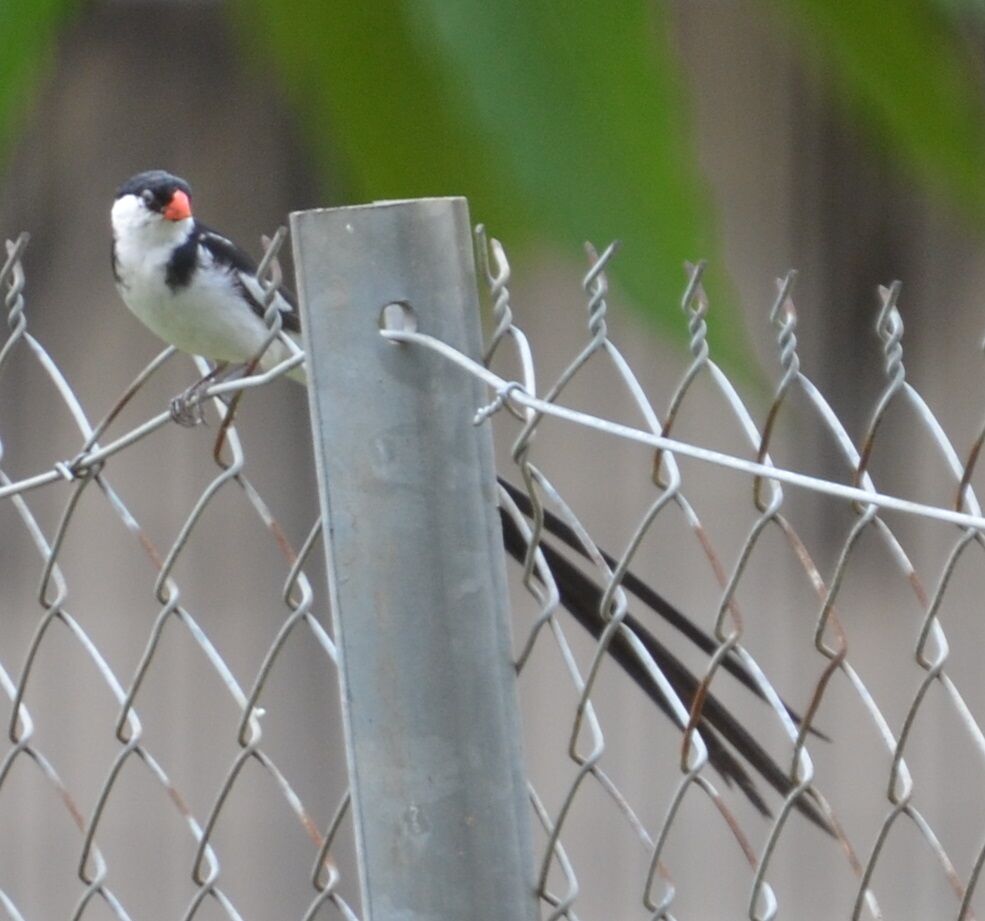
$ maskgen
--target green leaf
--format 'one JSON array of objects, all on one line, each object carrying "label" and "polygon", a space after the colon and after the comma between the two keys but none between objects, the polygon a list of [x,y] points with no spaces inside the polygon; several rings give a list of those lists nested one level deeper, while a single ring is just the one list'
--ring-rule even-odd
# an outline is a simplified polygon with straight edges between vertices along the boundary
[{"label": "green leaf", "polygon": [[[245,37],[259,49],[270,49],[325,163],[342,161],[353,194],[368,199],[463,193],[471,199],[473,213],[515,253],[519,244],[546,239],[578,256],[583,239],[592,239],[600,248],[616,237],[624,243],[610,270],[610,280],[667,330],[683,336],[686,326],[679,307],[684,260],[710,257],[716,265],[713,210],[697,176],[681,87],[659,6],[643,0],[613,0],[604,7],[539,0],[382,0],[360,5],[327,0],[239,0]],[[721,303],[729,290],[713,272],[710,283],[715,313],[716,356],[735,363],[746,360],[739,324]]]},{"label": "green leaf", "polygon": [[57,27],[75,5],[74,0],[0,0],[0,163],[7,150],[27,109],[31,94],[42,71]]},{"label": "green leaf", "polygon": [[[941,0],[857,0],[847,4],[824,0],[787,0],[769,5],[786,10],[799,28],[805,49],[816,57],[838,92],[878,140],[930,186],[947,195],[980,229],[985,227],[985,104],[982,99],[981,83],[967,46],[955,39],[959,21],[944,14]],[[955,8],[969,7],[969,3],[955,3]]]}]

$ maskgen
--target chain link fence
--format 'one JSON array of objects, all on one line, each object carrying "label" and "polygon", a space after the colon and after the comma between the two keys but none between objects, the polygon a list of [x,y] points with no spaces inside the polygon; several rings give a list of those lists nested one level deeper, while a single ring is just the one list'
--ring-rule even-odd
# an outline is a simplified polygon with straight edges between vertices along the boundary
[{"label": "chain link fence", "polygon": [[[543,918],[975,917],[976,887],[985,855],[985,739],[979,726],[983,517],[974,488],[984,428],[959,450],[904,373],[899,285],[881,289],[875,336],[886,377],[866,431],[854,438],[799,365],[792,274],[779,281],[768,317],[779,369],[770,396],[725,375],[708,352],[702,266],[689,266],[682,304],[690,354],[674,389],[656,404],[609,330],[607,279],[617,249],[590,250],[582,319],[567,319],[584,337],[562,362],[556,341],[544,359],[514,320],[510,270],[503,247],[479,229],[475,245],[493,319],[483,355],[454,347],[397,311],[373,335],[399,344],[403,362],[428,356],[448,371],[476,431],[496,430],[502,532],[508,554],[513,654],[523,728],[524,781],[535,831],[528,880]],[[175,354],[164,350],[98,422],[30,329],[22,238],[8,243],[0,280],[9,331],[0,351],[0,686],[9,703],[0,774],[0,903],[9,918],[344,918],[401,916],[405,906],[382,906],[365,871],[372,836],[365,803],[353,823],[347,767],[338,676],[313,472],[252,469],[248,444],[265,436],[264,420],[251,414],[251,397],[298,362],[208,388],[209,426],[179,428],[167,407],[146,404],[148,382]],[[18,419],[17,387],[45,388],[52,410],[47,418]],[[426,808],[410,804],[413,848],[437,848]],[[460,753],[441,751],[442,771],[470,780],[487,770]],[[898,468],[920,468],[906,499],[879,490],[880,473],[899,483]],[[508,917],[506,878],[486,896],[488,917]],[[277,235],[261,264],[268,292],[279,283]],[[781,463],[800,443],[817,449],[809,472]],[[199,492],[187,508],[174,504],[166,485],[175,477]],[[378,382],[354,379],[351,413],[363,396],[386,402]],[[464,888],[461,879],[414,880],[440,894]],[[429,421],[408,420],[406,428],[426,439]],[[499,843],[525,860],[523,840]],[[616,489],[624,479],[636,484],[630,500]],[[409,854],[402,838],[391,851],[398,862]]]},{"label": "chain link fence", "polygon": [[[262,866],[261,883],[283,898],[288,865],[303,860],[310,878],[308,904],[292,914],[314,918],[327,903],[342,918],[358,917],[336,888],[340,874],[328,852],[348,809],[343,760],[329,761],[323,748],[333,738],[326,725],[337,652],[322,612],[324,578],[305,574],[322,536],[319,518],[314,512],[303,538],[294,546],[247,472],[244,447],[232,420],[238,400],[214,399],[218,429],[211,461],[195,460],[206,473],[198,500],[177,512],[180,524],[161,545],[134,506],[167,503],[161,466],[132,453],[173,421],[167,407],[111,439],[100,441],[175,351],[168,348],[146,367],[101,421],[94,422],[48,352],[29,331],[22,257],[28,237],[9,243],[2,274],[9,333],[0,355],[0,372],[48,389],[51,424],[68,426],[79,453],[36,475],[18,475],[6,441],[0,483],[3,500],[4,637],[0,683],[9,702],[5,718],[7,743],[0,773],[4,823],[0,902],[9,917],[256,917],[226,889],[231,872],[216,839],[238,855],[232,874],[240,886]],[[223,588],[211,601],[226,625],[207,624],[179,575],[189,556],[204,564],[206,582]],[[304,646],[304,681],[323,693],[305,701],[298,688],[271,692],[275,677],[299,663],[285,651],[291,644]],[[283,761],[298,767],[298,749],[308,745],[307,785],[318,778],[323,788],[304,796]],[[129,591],[122,601],[109,576],[124,554],[121,535],[137,550],[124,564]],[[116,462],[132,456],[142,472],[122,490],[113,483]],[[202,522],[225,500],[239,506],[215,529]],[[271,696],[279,702],[281,739],[269,742]],[[26,441],[45,435],[46,419],[20,429]],[[68,758],[57,754],[70,734],[85,740]],[[160,704],[178,694],[178,719]],[[152,447],[176,464],[172,445]],[[252,634],[248,658],[236,634]],[[32,604],[23,582],[40,583]],[[322,746],[309,743],[314,726],[324,738]],[[282,816],[293,818],[294,829],[285,829]],[[270,583],[265,593],[257,592],[257,581]],[[259,790],[254,772],[266,775]],[[287,754],[275,757],[271,743]]]}]

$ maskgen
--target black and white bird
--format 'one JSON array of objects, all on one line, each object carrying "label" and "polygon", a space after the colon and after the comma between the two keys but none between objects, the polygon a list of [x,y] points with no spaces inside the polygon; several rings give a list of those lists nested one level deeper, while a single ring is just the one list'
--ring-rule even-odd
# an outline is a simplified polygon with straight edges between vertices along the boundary
[{"label": "black and white bird", "polygon": [[[117,287],[128,308],[157,336],[187,353],[202,356],[220,364],[245,363],[257,356],[271,332],[264,318],[263,293],[253,260],[233,242],[199,222],[192,212],[190,186],[182,179],[159,169],[136,174],[118,189],[111,213],[113,237],[112,264]],[[289,291],[280,287],[274,297],[285,335],[270,344],[259,363],[264,369],[280,362],[301,348],[295,344],[301,328],[295,300]],[[296,381],[305,381],[302,365],[289,373]]]},{"label": "black and white bird", "polygon": [[[129,309],[156,335],[184,352],[208,358],[222,366],[253,360],[270,332],[263,318],[263,294],[254,261],[232,242],[193,217],[190,186],[184,180],[159,169],[135,174],[118,189],[111,214],[113,236],[112,265],[118,289]],[[792,790],[789,777],[717,697],[710,692],[703,697],[699,727],[713,765],[728,783],[735,783],[760,812],[770,812],[751,775],[750,768],[783,795]],[[563,605],[590,634],[599,639],[608,623],[599,612],[604,590],[584,569],[572,562],[570,551],[584,552],[575,534],[559,519],[547,512],[543,523],[546,531],[569,551],[563,551],[544,538],[539,545],[556,581]],[[626,572],[621,585],[676,632],[710,656],[717,654],[720,644],[632,572]],[[647,650],[687,706],[699,692],[700,679],[645,625],[630,614],[623,622]],[[665,696],[622,632],[614,633],[607,650],[655,705],[676,722]],[[300,323],[295,298],[282,287],[275,296],[284,335],[269,347],[260,364],[267,368],[296,352]],[[511,556],[523,563],[529,548],[518,526],[507,514],[502,515],[504,545]],[[731,654],[723,660],[722,667],[755,694],[763,696],[754,680],[738,658]],[[526,516],[534,515],[530,499],[524,492],[500,478],[500,483]],[[811,800],[797,799],[797,808],[824,829],[831,828]],[[303,364],[289,373],[296,381],[305,381]],[[616,562],[601,551],[613,567]]]}]

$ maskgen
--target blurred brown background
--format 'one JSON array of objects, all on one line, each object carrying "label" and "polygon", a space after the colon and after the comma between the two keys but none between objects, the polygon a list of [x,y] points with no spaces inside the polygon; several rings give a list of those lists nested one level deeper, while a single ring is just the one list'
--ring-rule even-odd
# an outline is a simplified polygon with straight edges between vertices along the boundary
[{"label": "blurred brown background", "polygon": [[[964,456],[980,426],[982,238],[974,212],[919,178],[838,96],[798,27],[752,0],[709,0],[660,5],[691,126],[685,139],[709,209],[711,252],[673,254],[674,259],[710,256],[723,276],[718,334],[751,344],[728,368],[760,423],[779,370],[768,316],[777,276],[796,266],[802,362],[855,438],[863,432],[885,381],[875,330],[876,286],[902,277],[906,370]],[[83,3],[60,28],[51,62],[6,157],[0,187],[0,233],[31,232],[26,268],[28,328],[46,347],[95,422],[160,347],[118,301],[109,269],[108,209],[117,185],[139,169],[165,167],[192,182],[197,214],[259,254],[259,234],[273,232],[290,210],[351,202],[356,194],[345,142],[328,154],[254,44],[245,43],[224,3],[114,2]],[[246,690],[286,613],[279,596],[287,567],[237,487],[230,486],[211,507],[177,567],[183,599]],[[203,822],[234,760],[240,712],[198,645],[169,623],[137,704],[148,744]],[[69,593],[65,604],[126,686],[160,612],[148,559],[94,490],[85,496],[60,556]],[[247,764],[215,835],[223,888],[243,918],[300,918],[315,895],[308,881],[316,852],[266,772]],[[182,918],[196,890],[189,878],[195,842],[165,792],[135,760],[122,769],[99,834],[110,885],[131,918]],[[318,827],[324,830],[346,786],[334,672],[308,632],[299,629],[286,646],[264,696],[264,745],[295,786]],[[122,747],[111,732],[120,708],[64,626],[56,623],[42,645],[25,698],[36,724],[36,740],[88,817]],[[69,918],[86,890],[75,874],[80,838],[48,781],[19,763],[0,786],[0,884],[27,918]],[[924,673],[912,659],[922,610],[883,547],[873,538],[857,549],[841,606],[853,660],[897,733]],[[919,806],[966,881],[982,841],[984,748],[937,685],[931,690],[907,751]],[[810,643],[819,605],[789,552],[775,539],[754,561],[742,587],[748,645],[780,691],[804,707],[825,663]],[[538,456],[603,544],[619,550],[653,496],[646,451],[551,425],[537,444]],[[315,519],[317,501],[304,394],[282,381],[245,399],[240,419],[250,475],[297,547]],[[864,862],[886,813],[890,759],[846,680],[836,676],[816,720],[833,741],[812,746],[819,779]],[[168,548],[211,477],[212,430],[168,427],[116,458],[106,473],[159,548]],[[586,340],[575,242],[538,236],[517,239],[512,289],[517,320],[534,342],[541,379],[548,382]],[[597,696],[608,746],[605,763],[652,831],[658,827],[677,776],[678,734],[630,684],[609,670]],[[674,917],[745,917],[751,873],[708,801],[693,796],[674,827],[666,861],[678,888]],[[647,854],[597,792],[579,802],[566,836],[584,890],[574,908],[581,918],[649,918],[640,901]],[[0,380],[2,468],[14,480],[76,454],[82,439],[23,347]],[[796,819],[785,832],[769,876],[784,905],[803,918],[849,917],[857,884],[837,846]],[[574,771],[564,754],[574,697],[556,662],[545,652],[520,680],[532,776],[553,808]],[[0,662],[14,681],[46,610],[36,599],[42,562],[9,502],[0,516]],[[896,826],[874,883],[888,917],[951,917],[958,904],[942,869],[910,826]],[[681,516],[667,515],[641,550],[637,568],[708,629],[721,592]],[[615,295],[610,325],[660,413],[687,363],[683,316],[676,340],[629,291]],[[872,465],[881,490],[952,504],[955,486],[921,427],[903,411],[888,420]],[[973,714],[983,711],[980,557],[969,554],[940,614],[953,646],[947,668]],[[686,464],[686,487],[729,570],[755,516],[746,479]],[[791,494],[791,519],[828,577],[855,516],[845,504]],[[845,480],[848,474],[806,413],[791,412],[781,425],[774,461]],[[713,446],[749,454],[711,388],[703,385],[688,403],[680,434]],[[892,524],[932,589],[957,535],[951,528],[893,518]],[[132,423],[156,413],[195,378],[191,362],[178,357],[153,379],[124,417]],[[628,406],[610,374],[580,378],[571,400],[617,418]],[[32,493],[27,499],[50,540],[69,494],[69,486]],[[780,757],[790,754],[769,718],[732,688],[736,704]],[[733,796],[730,801],[760,851],[769,827]],[[358,904],[347,830],[339,850],[345,896]],[[319,550],[310,569],[320,619],[328,623]],[[957,17],[955,33],[974,53],[978,19]],[[516,635],[524,637],[533,611],[517,590]],[[676,305],[684,284],[652,292],[653,300]],[[234,917],[208,899],[195,917]],[[98,899],[82,913],[87,919],[114,916]],[[572,638],[587,663],[592,647],[572,627]]]}]

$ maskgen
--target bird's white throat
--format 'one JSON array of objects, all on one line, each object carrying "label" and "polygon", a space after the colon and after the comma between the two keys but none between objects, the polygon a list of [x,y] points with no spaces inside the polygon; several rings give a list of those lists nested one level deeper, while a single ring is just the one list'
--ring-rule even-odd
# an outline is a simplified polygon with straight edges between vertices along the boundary
[{"label": "bird's white throat", "polygon": [[193,228],[194,221],[191,217],[178,221],[167,220],[160,213],[150,210],[138,195],[125,195],[116,200],[111,211],[111,220],[118,262],[123,266],[134,268],[141,263],[166,261],[172,251],[186,239]]}]

